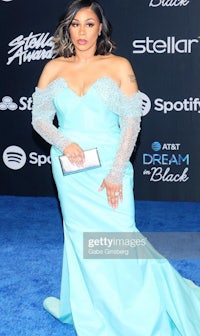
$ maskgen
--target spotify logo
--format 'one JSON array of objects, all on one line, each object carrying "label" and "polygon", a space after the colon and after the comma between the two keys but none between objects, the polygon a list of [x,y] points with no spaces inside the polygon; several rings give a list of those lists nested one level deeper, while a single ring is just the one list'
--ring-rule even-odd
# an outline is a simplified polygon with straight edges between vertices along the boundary
[{"label": "spotify logo", "polygon": [[144,116],[148,114],[150,112],[151,108],[151,101],[147,95],[145,93],[141,92],[140,93],[142,100],[142,116]]},{"label": "spotify logo", "polygon": [[23,149],[15,145],[7,147],[3,153],[3,160],[5,165],[9,168],[13,170],[18,170],[22,168],[25,165],[26,161],[26,155]]}]

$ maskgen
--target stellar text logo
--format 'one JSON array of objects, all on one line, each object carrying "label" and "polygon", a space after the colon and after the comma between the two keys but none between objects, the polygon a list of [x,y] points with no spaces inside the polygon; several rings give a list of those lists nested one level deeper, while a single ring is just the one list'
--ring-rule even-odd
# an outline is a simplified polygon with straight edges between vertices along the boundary
[{"label": "stellar text logo", "polygon": [[190,39],[178,39],[174,36],[168,36],[165,40],[161,39],[155,40],[148,36],[144,39],[138,40],[134,40],[133,43],[133,53],[136,54],[141,54],[145,53],[154,54],[165,54],[163,53],[172,54],[178,53],[185,54],[191,54],[195,48],[199,43],[199,36],[198,38]]}]

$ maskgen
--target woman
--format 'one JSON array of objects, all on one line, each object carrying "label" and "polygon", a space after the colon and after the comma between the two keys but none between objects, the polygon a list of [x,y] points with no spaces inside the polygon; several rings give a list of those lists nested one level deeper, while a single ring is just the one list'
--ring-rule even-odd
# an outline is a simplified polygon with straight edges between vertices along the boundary
[{"label": "woman", "polygon": [[[141,106],[141,98],[132,67],[127,60],[112,53],[114,46],[110,36],[110,27],[101,7],[96,1],[86,0],[75,0],[69,7],[55,34],[55,47],[59,57],[49,62],[44,69],[33,97],[33,127],[45,140],[52,144],[51,151],[52,167],[62,211],[65,241],[60,301],[52,296],[44,301],[44,307],[54,316],[64,323],[73,323],[78,336],[173,336],[197,336],[200,329],[200,291],[198,287],[181,277],[148,243],[145,247],[143,258],[120,259],[83,258],[83,232],[109,233],[138,232],[134,222],[133,175],[132,165],[129,160],[137,139],[140,128]],[[84,151],[97,147],[101,163],[101,167],[69,175],[63,177],[59,158],[63,153],[75,167],[81,168],[86,160]],[[53,126],[53,120],[56,113],[60,127]]]}]

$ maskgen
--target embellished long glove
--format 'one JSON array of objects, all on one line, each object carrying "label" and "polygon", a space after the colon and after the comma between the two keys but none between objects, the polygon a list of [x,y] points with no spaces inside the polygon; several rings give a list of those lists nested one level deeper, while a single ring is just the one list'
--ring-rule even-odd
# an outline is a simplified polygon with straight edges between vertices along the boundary
[{"label": "embellished long glove", "polygon": [[65,147],[71,143],[70,139],[66,138],[57,127],[53,125],[53,122],[56,112],[53,102],[53,98],[58,89],[55,82],[44,89],[40,89],[36,87],[35,91],[33,94],[32,122],[32,125],[36,132],[50,144],[55,146],[62,152],[64,151]]},{"label": "embellished long glove", "polygon": [[109,173],[106,177],[105,180],[113,184],[122,184],[123,175],[126,166],[129,161],[137,140],[138,135],[140,131],[140,127],[142,107],[142,102],[141,93],[139,92],[134,94],[128,99],[124,94],[121,98],[119,102],[119,107],[118,112],[120,115],[120,120],[121,136],[119,146],[112,166]]}]

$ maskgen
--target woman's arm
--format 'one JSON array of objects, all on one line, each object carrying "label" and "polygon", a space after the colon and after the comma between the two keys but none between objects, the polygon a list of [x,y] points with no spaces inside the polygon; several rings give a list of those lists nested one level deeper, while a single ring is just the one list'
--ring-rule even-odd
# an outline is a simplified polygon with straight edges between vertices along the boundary
[{"label": "woman's arm", "polygon": [[72,141],[62,134],[53,123],[54,118],[56,113],[55,107],[53,103],[53,98],[56,93],[62,88],[63,82],[53,81],[56,77],[56,60],[51,60],[45,67],[41,75],[37,86],[33,95],[32,121],[32,125],[36,132],[44,139],[50,144],[55,146],[63,153],[68,156],[70,161],[74,164],[80,166],[83,164],[84,159],[84,155],[83,151],[78,144],[70,142]]},{"label": "woman's arm", "polygon": [[142,102],[133,70],[129,62],[124,59],[120,59],[121,63],[118,67],[121,71],[119,72],[120,76],[121,83],[120,88],[122,92],[121,102],[120,107],[120,120],[121,136],[118,149],[112,166],[108,175],[106,176],[100,189],[106,188],[108,200],[110,205],[115,209],[118,205],[118,201],[123,199],[122,188],[122,184],[123,176],[125,169],[126,165],[130,159],[132,153],[135,146],[140,129],[141,113]]},{"label": "woman's arm", "polygon": [[62,153],[65,148],[71,141],[65,137],[53,124],[53,122],[56,112],[53,102],[53,97],[56,90],[56,84],[53,80],[55,75],[55,71],[53,66],[57,62],[53,61],[48,62],[43,71],[41,75],[37,86],[33,95],[32,120],[32,125],[36,132],[45,140],[50,144],[56,146]]}]

